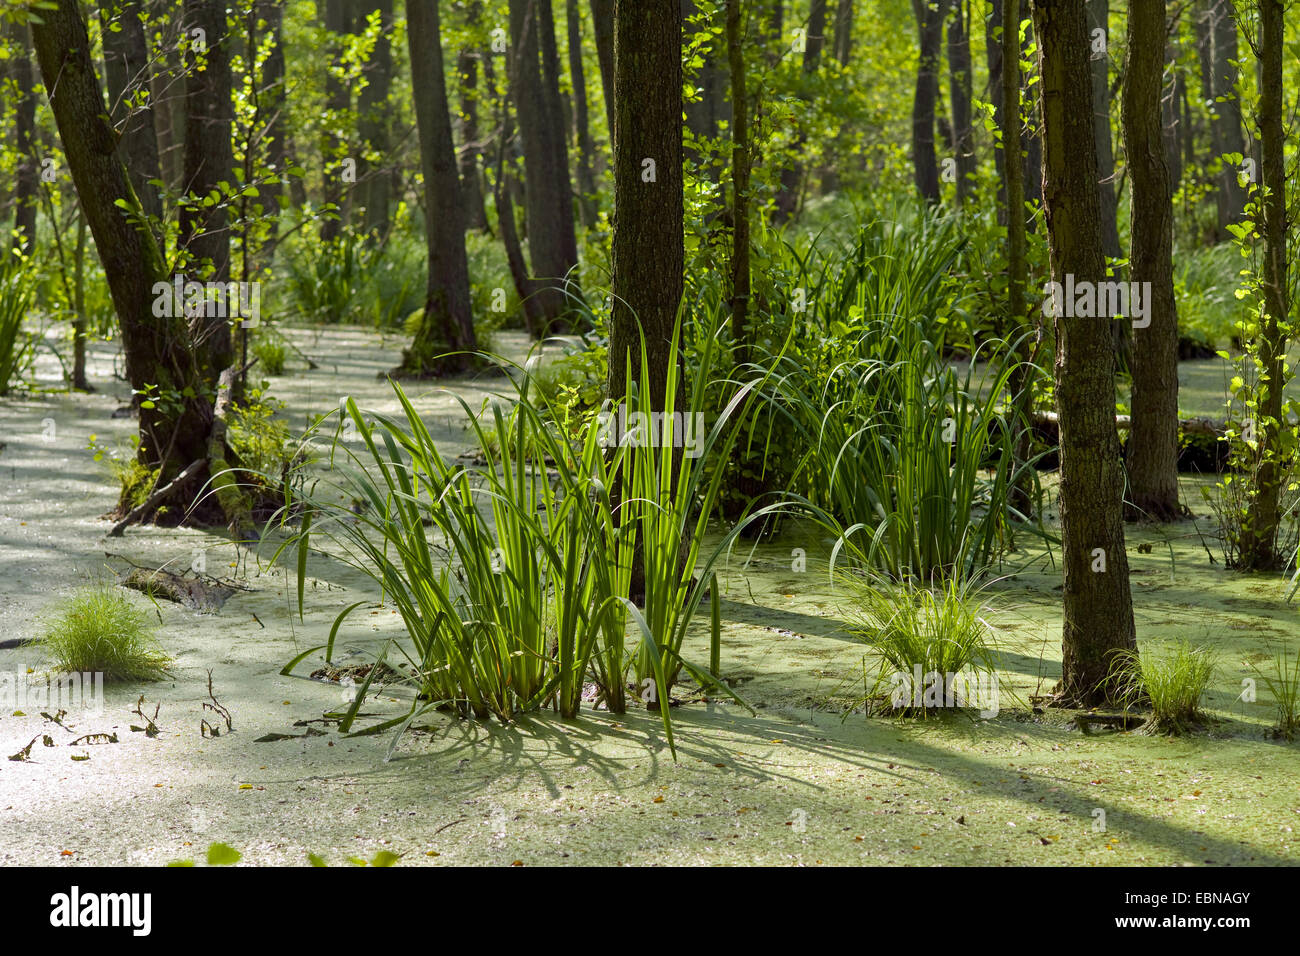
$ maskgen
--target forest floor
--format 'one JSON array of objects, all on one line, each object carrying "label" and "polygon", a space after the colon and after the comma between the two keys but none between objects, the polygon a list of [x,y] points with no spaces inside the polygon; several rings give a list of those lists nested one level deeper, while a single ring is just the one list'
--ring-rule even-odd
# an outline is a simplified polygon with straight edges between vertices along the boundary
[{"label": "forest floor", "polygon": [[[1286,603],[1283,579],[1226,573],[1193,478],[1185,496],[1199,518],[1168,526],[1130,527],[1129,556],[1141,648],[1156,654],[1179,639],[1212,645],[1221,655],[1204,732],[1181,738],[1079,732],[1066,712],[1033,713],[1028,698],[1051,687],[1060,674],[1060,582],[1049,555],[1026,540],[987,592],[997,635],[1003,706],[996,718],[893,721],[844,712],[862,695],[863,649],[845,631],[846,599],[825,574],[826,543],[797,529],[733,561],[723,576],[723,669],[755,713],[729,702],[687,702],[673,709],[679,759],[672,760],[656,714],[585,712],[574,722],[543,715],[506,727],[433,716],[404,738],[386,763],[389,736],[343,737],[320,717],[345,701],[340,687],[278,673],[294,655],[322,642],[341,607],[373,594],[366,579],[334,562],[312,561],[305,620],[296,616],[292,573],[265,565],[219,536],[189,529],[130,528],[122,538],[106,538],[114,482],[86,448],[92,434],[104,446],[125,445],[135,422],[110,416],[129,399],[129,387],[113,377],[113,352],[102,346],[92,353],[93,396],[50,392],[0,401],[0,639],[40,637],[56,603],[78,585],[138,566],[185,568],[202,549],[208,572],[243,584],[218,613],[200,614],[160,601],[161,640],[176,661],[166,682],[106,688],[102,714],[69,714],[66,731],[32,709],[0,712],[0,757],[47,733],[56,746],[34,746],[29,761],[0,761],[0,864],[154,864],[201,857],[209,842],[228,842],[251,864],[302,864],[310,851],[335,864],[388,849],[406,864],[1100,864],[1243,865],[1300,863],[1298,747],[1271,738],[1272,705],[1261,680],[1258,703],[1241,701],[1242,681],[1282,649],[1300,650],[1300,609]],[[403,341],[368,331],[335,327],[290,333],[321,365],[270,380],[296,428],[349,393],[365,408],[396,410],[390,390],[374,376],[396,362]],[[394,611],[377,605],[339,633],[346,664],[401,627]],[[468,448],[450,392],[416,387],[436,437]],[[1221,394],[1222,367],[1215,361],[1183,364],[1188,396]],[[214,695],[232,716],[233,730],[213,740],[200,735],[210,674]],[[22,674],[46,666],[38,645],[0,651],[0,672]],[[394,686],[369,699],[364,712],[384,716],[405,710],[406,690]],[[141,693],[161,732],[153,738],[130,730]],[[501,382],[484,379],[452,386],[473,405]],[[69,746],[75,734],[116,733],[117,743]],[[808,550],[808,571],[791,570],[794,547]],[[702,629],[687,649],[706,658]],[[506,334],[500,346],[518,352],[524,342]],[[56,365],[39,369],[49,385],[58,379]]]}]

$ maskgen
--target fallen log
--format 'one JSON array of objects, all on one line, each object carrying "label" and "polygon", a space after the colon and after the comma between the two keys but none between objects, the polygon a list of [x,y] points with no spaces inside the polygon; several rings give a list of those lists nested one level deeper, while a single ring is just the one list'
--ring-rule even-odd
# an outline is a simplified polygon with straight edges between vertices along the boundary
[{"label": "fallen log", "polygon": [[[1224,421],[1207,418],[1186,418],[1179,420],[1180,433],[1184,435],[1199,435],[1220,439],[1224,437],[1228,426]],[[1032,419],[1035,429],[1049,436],[1059,435],[1059,418],[1056,412],[1035,412]],[[1117,429],[1123,431],[1131,428],[1131,416],[1119,414],[1115,416]]]}]

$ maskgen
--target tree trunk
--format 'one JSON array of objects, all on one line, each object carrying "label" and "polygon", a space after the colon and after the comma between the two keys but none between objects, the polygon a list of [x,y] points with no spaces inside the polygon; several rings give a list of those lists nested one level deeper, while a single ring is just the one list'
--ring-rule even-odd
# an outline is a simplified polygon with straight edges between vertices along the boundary
[{"label": "tree trunk", "polygon": [[[985,22],[985,45],[989,79],[988,95],[993,108],[993,123],[996,128],[1003,131],[1003,140],[994,147],[995,172],[998,185],[997,194],[1000,224],[1005,225],[1004,218],[1008,207],[1005,165],[1006,143],[1005,132],[1008,127],[1004,118],[1005,86],[1003,80],[1004,50],[1016,51],[1016,42],[1007,39],[1006,34],[1009,29],[1004,23],[1005,13],[1003,0],[990,0],[990,13]],[[1018,99],[1020,89],[1017,85],[1016,94]]]},{"label": "tree trunk", "polygon": [[17,152],[15,195],[14,228],[22,231],[22,238],[14,240],[13,244],[29,254],[35,247],[37,211],[41,189],[36,140],[36,106],[35,81],[30,53],[31,39],[28,26],[23,23],[14,23],[12,36],[15,52],[12,77],[19,90],[19,99],[15,106],[15,144]]},{"label": "tree trunk", "polygon": [[[198,204],[203,198],[220,191],[219,183],[234,187],[232,144],[233,105],[225,4],[217,0],[184,0],[184,21],[187,31],[204,30],[206,52],[189,49],[186,88],[185,177],[188,195],[194,202],[181,208],[179,244],[189,255],[183,267],[191,277],[205,281],[228,282],[230,275],[230,226],[227,204],[233,197],[226,195],[209,208]],[[231,327],[225,316],[205,315],[196,320],[192,333],[193,345],[200,350],[200,361],[209,385],[214,387],[219,373],[234,362]]]},{"label": "tree trunk", "polygon": [[[478,75],[480,53],[472,44],[462,47],[458,54],[457,67],[461,121],[461,149],[459,155],[460,177],[462,186],[466,229],[488,232],[481,164],[483,145],[479,141],[479,98]],[[473,2],[466,9],[466,28],[473,38],[477,38],[481,14],[481,2]]]},{"label": "tree trunk", "polygon": [[[1123,254],[1118,231],[1118,201],[1114,180],[1115,166],[1110,117],[1109,54],[1109,0],[1088,0],[1088,20],[1091,60],[1094,119],[1094,133],[1099,171],[1099,190],[1103,251],[1108,258],[1120,259]],[[1098,28],[1102,32],[1099,50],[1095,32]]]},{"label": "tree trunk", "polygon": [[1262,200],[1262,221],[1260,228],[1265,245],[1262,279],[1264,300],[1258,335],[1257,430],[1260,451],[1242,528],[1241,565],[1245,570],[1274,570],[1283,566],[1288,558],[1277,549],[1282,484],[1287,468],[1281,437],[1287,424],[1282,420],[1283,395],[1288,375],[1285,365],[1290,312],[1287,253],[1285,138],[1283,84],[1284,9],[1282,0],[1257,0],[1260,23],[1260,93],[1257,113],[1261,156],[1260,176],[1266,195]]},{"label": "tree trunk", "polygon": [[287,105],[285,95],[285,59],[283,47],[283,11],[281,0],[255,0],[253,18],[257,25],[252,34],[263,33],[269,39],[270,49],[263,62],[256,102],[256,124],[262,131],[261,147],[266,165],[272,170],[267,180],[258,186],[262,214],[270,219],[268,236],[261,255],[268,264],[272,260],[276,243],[281,198],[284,194],[284,178],[288,175],[287,130]]},{"label": "tree trunk", "polygon": [[598,212],[596,185],[593,172],[594,152],[590,135],[586,85],[583,65],[581,28],[578,0],[566,0],[566,19],[569,67],[573,104],[573,123],[577,156],[578,204],[583,225],[589,228],[596,224]]},{"label": "tree trunk", "polygon": [[[126,374],[133,388],[142,392],[151,385],[172,399],[141,407],[138,458],[142,465],[158,471],[156,486],[164,486],[194,460],[206,459],[213,412],[183,315],[155,315],[159,300],[154,284],[167,281],[167,265],[152,232],[138,223],[140,204],[117,153],[117,143],[90,54],[90,42],[77,0],[56,0],[50,9],[41,9],[41,22],[32,22],[32,34],[40,68],[74,184],[103,265],[122,335]],[[177,492],[183,505],[197,504],[200,517],[213,506],[196,501],[206,476],[197,473]],[[131,510],[129,494],[138,489],[125,489],[118,510],[124,514]]]},{"label": "tree trunk", "polygon": [[1163,141],[1172,189],[1176,191],[1181,183],[1182,173],[1182,138],[1184,134],[1178,107],[1183,94],[1183,81],[1181,71],[1177,64],[1179,50],[1176,23],[1174,29],[1168,36],[1165,48],[1165,61],[1168,69],[1169,83],[1163,93],[1160,104],[1164,133]]},{"label": "tree trunk", "polygon": [[847,67],[850,60],[852,48],[853,0],[839,0],[836,13],[834,33],[834,54],[837,61],[843,66]]},{"label": "tree trunk", "polygon": [[751,288],[749,244],[749,191],[750,169],[747,96],[742,27],[741,0],[727,0],[726,15],[726,35],[730,72],[732,113],[733,247],[731,260],[732,312],[731,328],[737,351],[737,365],[748,361],[747,314]]},{"label": "tree trunk", "polygon": [[[612,280],[613,308],[610,326],[608,395],[615,400],[627,394],[626,363],[630,358],[633,381],[640,379],[640,329],[644,331],[652,409],[663,410],[673,327],[683,292],[684,248],[683,224],[681,19],[679,0],[617,0],[615,19],[615,104],[614,225],[612,245]],[[649,178],[648,160],[653,160],[654,179]]]},{"label": "tree trunk", "polygon": [[[393,69],[391,47],[393,16],[392,0],[365,0],[359,13],[358,32],[363,31],[371,15],[378,14],[380,27],[374,48],[363,72],[367,82],[358,95],[358,130],[366,155],[358,162],[358,180],[365,209],[363,228],[367,236],[383,238],[389,231],[389,197],[392,180],[385,159],[389,152],[390,83]],[[380,157],[378,164],[369,156]]]},{"label": "tree trunk", "polygon": [[509,0],[511,48],[509,60],[509,82],[524,153],[526,219],[529,250],[539,306],[552,331],[570,331],[567,323],[557,320],[568,311],[568,291],[572,294],[577,255],[572,193],[570,188],[558,84],[558,65],[550,0]]},{"label": "tree trunk", "polygon": [[322,241],[333,242],[339,238],[346,210],[344,182],[340,163],[347,145],[340,134],[334,130],[342,124],[344,115],[351,105],[350,90],[336,74],[343,64],[343,35],[348,32],[347,10],[351,0],[324,0],[316,6],[323,12],[323,24],[329,36],[330,48],[329,61],[326,65],[326,104],[328,120],[321,146],[323,158],[323,206],[334,207],[323,213],[319,234]]},{"label": "tree trunk", "polygon": [[970,50],[969,29],[969,9],[963,11],[962,0],[952,0],[952,14],[946,25],[947,48],[949,63],[950,95],[953,119],[953,147],[956,169],[956,190],[959,203],[964,205],[973,188],[977,165],[974,150],[974,134],[972,123],[973,70]]},{"label": "tree trunk", "polygon": [[100,9],[102,45],[111,121],[120,134],[119,151],[144,212],[161,225],[163,217],[163,205],[158,186],[150,184],[154,180],[162,180],[153,108],[148,96],[151,90],[150,52],[141,19],[142,5],[138,0],[101,0]]},{"label": "tree trunk", "polygon": [[[1063,674],[1058,698],[1063,704],[1086,707],[1108,702],[1115,689],[1106,683],[1116,652],[1134,652],[1136,643],[1122,515],[1123,471],[1114,414],[1114,358],[1107,321],[1055,318],[1057,397],[1060,426],[1060,513],[1063,561]],[[1053,281],[1104,281],[1105,265],[1101,241],[1088,35],[1084,0],[1034,0],[1034,17],[1038,41],[1044,159],[1043,189]]]},{"label": "tree trunk", "polygon": [[929,205],[936,205],[940,200],[939,176],[935,145],[935,119],[939,88],[938,75],[944,15],[948,0],[912,0],[919,29],[919,54],[912,115],[912,149],[914,168],[914,180],[920,195]]},{"label": "tree trunk", "polygon": [[[1212,148],[1215,158],[1231,153],[1245,155],[1246,149],[1243,136],[1241,104],[1236,91],[1238,44],[1237,26],[1231,0],[1204,0],[1204,8],[1198,20],[1198,28],[1201,35],[1200,53],[1202,65],[1202,95],[1211,112],[1210,121]],[[1241,222],[1244,213],[1246,193],[1239,180],[1239,166],[1224,161],[1216,176],[1216,242],[1223,242],[1232,238],[1227,226]]]},{"label": "tree trunk", "polygon": [[407,0],[407,26],[412,82],[424,180],[428,266],[428,282],[424,314],[412,344],[394,374],[408,376],[444,375],[460,371],[472,364],[469,355],[446,355],[446,353],[476,350],[477,344],[473,322],[461,199],[458,193],[458,174],[446,92],[437,0]]},{"label": "tree trunk", "polygon": [[609,133],[611,140],[611,149],[615,126],[614,115],[614,12],[615,0],[591,0],[595,39],[601,79],[601,85]]},{"label": "tree trunk", "polygon": [[[790,220],[798,210],[802,196],[805,171],[804,166],[797,158],[803,154],[806,143],[806,133],[801,125],[790,153],[796,158],[783,168],[780,175],[781,188],[776,198],[772,217],[774,222],[784,222]],[[817,72],[825,44],[826,0],[812,0],[806,34],[802,65],[804,79]],[[800,89],[799,98],[806,103],[811,100],[811,94],[805,89]]]},{"label": "tree trunk", "polygon": [[1127,162],[1131,178],[1131,278],[1134,283],[1150,283],[1148,326],[1134,329],[1131,353],[1132,381],[1132,428],[1128,445],[1128,517],[1170,521],[1180,514],[1177,467],[1179,441],[1177,356],[1178,326],[1172,271],[1173,195],[1162,143],[1159,106],[1162,88],[1165,0],[1130,0],[1122,115]]},{"label": "tree trunk", "polygon": [[1019,0],[1002,0],[1001,14],[1004,18],[998,61],[1001,86],[997,96],[1004,106],[1001,112],[1002,155],[1006,153],[1005,144],[1013,144],[1011,160],[1003,160],[1005,207],[1004,215],[1007,227],[1008,271],[1008,327],[1004,335],[1017,339],[1016,365],[1011,384],[1019,429],[1015,451],[1016,470],[1021,477],[1011,487],[1010,506],[1027,519],[1032,515],[1032,479],[1027,466],[1032,450],[1033,435],[1028,419],[1032,409],[1034,380],[1031,347],[1027,337],[1025,297],[1028,270],[1026,248],[1026,208],[1024,198],[1024,170],[1018,154],[1022,138],[1020,61],[1018,51]]}]

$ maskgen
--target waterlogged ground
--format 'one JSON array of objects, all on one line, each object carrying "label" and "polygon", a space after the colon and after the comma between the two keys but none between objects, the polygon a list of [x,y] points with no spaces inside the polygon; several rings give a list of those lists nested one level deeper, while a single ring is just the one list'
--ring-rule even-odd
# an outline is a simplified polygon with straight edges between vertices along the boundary
[{"label": "waterlogged ground", "polygon": [[[844,713],[862,693],[863,651],[842,628],[852,609],[825,572],[826,543],[802,528],[733,561],[723,576],[724,670],[754,712],[733,703],[695,702],[673,708],[678,758],[673,761],[656,716],[586,711],[574,722],[538,717],[507,727],[431,717],[384,761],[391,737],[342,737],[320,716],[342,706],[344,690],[278,673],[293,655],[323,641],[338,610],[372,594],[362,578],[333,562],[312,562],[305,619],[292,614],[293,579],[213,534],[134,527],[121,538],[106,538],[112,483],[85,448],[92,433],[108,448],[127,439],[133,422],[109,417],[129,393],[113,376],[113,354],[94,354],[95,396],[44,395],[0,400],[0,639],[38,637],[55,603],[79,584],[139,565],[187,569],[200,551],[210,574],[236,577],[244,586],[214,615],[129,596],[161,618],[161,640],[176,660],[171,681],[108,688],[101,714],[74,709],[59,727],[30,705],[0,710],[0,757],[38,738],[28,761],[0,760],[0,864],[152,864],[197,857],[214,840],[234,845],[250,863],[303,863],[310,851],[333,863],[383,850],[401,854],[401,865],[598,863],[603,864],[1286,864],[1300,859],[1294,828],[1300,826],[1300,745],[1273,740],[1271,697],[1261,681],[1255,703],[1242,701],[1242,681],[1282,649],[1300,652],[1300,614],[1278,579],[1226,573],[1194,486],[1185,495],[1203,517],[1168,528],[1133,531],[1129,543],[1140,641],[1147,654],[1186,638],[1218,649],[1221,667],[1208,703],[1216,720],[1202,735],[1178,739],[1125,734],[1088,736],[1069,726],[1069,713],[1033,714],[1028,700],[1059,677],[1059,577],[1048,554],[1027,540],[987,592],[999,636],[1002,711],[995,719],[900,722]],[[401,342],[359,330],[295,331],[294,341],[321,366],[308,372],[300,361],[271,383],[297,426],[350,393],[364,406],[396,410],[376,372],[396,362]],[[391,609],[374,606],[340,631],[340,642],[357,661],[400,626]],[[436,436],[464,444],[450,395],[416,388]],[[0,674],[43,669],[39,648],[0,649]],[[405,689],[386,688],[364,706],[373,719],[405,710]],[[141,693],[161,732],[154,738],[130,730]],[[455,391],[476,405],[500,379],[458,384]],[[209,671],[216,698],[232,717],[232,732],[207,709]],[[116,733],[117,743],[68,745],[81,734]],[[205,717],[224,732],[214,740],[200,735]],[[1218,365],[1183,368],[1221,378]],[[807,552],[807,569],[798,572],[794,548]],[[57,365],[40,370],[53,383]]]}]

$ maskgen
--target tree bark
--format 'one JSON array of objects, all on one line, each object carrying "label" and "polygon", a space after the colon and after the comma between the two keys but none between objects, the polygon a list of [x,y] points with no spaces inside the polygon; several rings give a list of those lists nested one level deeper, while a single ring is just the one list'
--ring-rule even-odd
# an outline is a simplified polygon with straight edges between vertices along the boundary
[{"label": "tree bark", "polygon": [[566,0],[566,19],[570,80],[572,89],[574,137],[577,155],[578,204],[583,225],[589,228],[596,224],[598,214],[597,193],[593,170],[594,151],[590,135],[587,94],[583,63],[581,26],[578,0]]},{"label": "tree bark", "polygon": [[120,134],[119,151],[144,212],[159,224],[163,218],[163,206],[159,187],[151,182],[161,178],[158,142],[151,99],[151,74],[150,53],[141,19],[142,5],[138,0],[103,0],[100,4],[101,34],[111,120]]},{"label": "tree bark", "polygon": [[[1115,688],[1105,682],[1114,665],[1113,654],[1137,650],[1122,515],[1123,471],[1114,414],[1114,358],[1107,321],[1055,317],[1057,398],[1060,427],[1060,513],[1063,560],[1063,673],[1058,699],[1063,704],[1086,707],[1111,701]],[[1041,111],[1043,122],[1043,190],[1053,281],[1064,283],[1067,275],[1094,282],[1105,280],[1105,266],[1101,237],[1085,0],[1035,0],[1033,9],[1039,52]]]},{"label": "tree bark", "polygon": [[852,0],[839,0],[836,12],[834,35],[834,54],[837,61],[843,66],[847,67],[850,60],[852,48],[852,33],[854,9]]},{"label": "tree bark", "polygon": [[[197,55],[189,49],[186,88],[185,179],[190,201],[180,211],[180,247],[188,253],[187,274],[204,281],[225,282],[230,278],[230,224],[227,204],[233,197],[227,192],[211,207],[199,205],[206,196],[221,192],[220,184],[225,183],[228,191],[234,187],[232,144],[233,104],[225,4],[219,0],[184,0],[184,21],[187,31],[203,29],[207,51]],[[230,324],[224,316],[206,315],[196,320],[191,334],[209,385],[214,387],[219,373],[235,361]]]},{"label": "tree bark", "polygon": [[[362,184],[361,195],[365,207],[363,228],[367,236],[382,238],[388,234],[391,178],[385,161],[389,151],[390,84],[393,70],[391,44],[393,21],[393,0],[364,0],[358,21],[358,31],[364,30],[370,16],[378,14],[380,29],[373,51],[364,69],[367,82],[358,95],[358,131],[366,154],[358,164],[358,181]],[[370,157],[382,158],[378,163]]]},{"label": "tree bark", "polygon": [[[466,45],[458,52],[457,67],[461,121],[461,147],[459,155],[459,165],[463,196],[466,229],[488,232],[481,162],[483,144],[479,142],[479,94],[478,78],[480,53],[473,45]],[[481,2],[475,1],[466,8],[466,29],[477,38],[481,15]]]},{"label": "tree bark", "polygon": [[407,28],[412,82],[424,180],[428,263],[428,282],[424,312],[412,344],[394,375],[421,376],[450,374],[467,368],[472,362],[468,355],[446,355],[450,352],[474,351],[477,347],[473,321],[458,174],[445,85],[438,0],[407,0]]},{"label": "tree bark", "polygon": [[326,107],[332,119],[322,139],[321,149],[324,158],[323,179],[323,206],[335,207],[322,218],[319,234],[322,241],[333,242],[341,235],[342,222],[346,214],[346,195],[339,161],[347,146],[339,133],[330,131],[343,122],[343,116],[351,105],[350,90],[335,73],[342,66],[343,46],[343,35],[348,32],[348,8],[352,0],[324,0],[317,5],[323,14],[323,23],[330,41],[329,62],[326,66]]},{"label": "tree bark", "polygon": [[612,151],[612,141],[615,127],[614,112],[614,14],[615,0],[591,0],[595,39],[601,79],[601,85]]},{"label": "tree bark", "polygon": [[972,123],[973,70],[970,50],[969,27],[969,9],[963,11],[962,0],[953,0],[951,11],[946,27],[947,48],[949,64],[950,96],[953,119],[953,147],[956,169],[956,190],[959,204],[964,204],[972,192],[977,166],[974,150],[974,134]]},{"label": "tree bark", "polygon": [[[1216,158],[1230,153],[1245,156],[1241,104],[1236,92],[1238,45],[1237,25],[1231,0],[1203,0],[1203,8],[1197,25],[1201,34],[1202,96],[1209,106],[1212,147]],[[1239,180],[1239,166],[1224,161],[1216,176],[1216,242],[1223,242],[1232,238],[1227,226],[1241,222],[1244,213],[1246,193]]]},{"label": "tree bark", "polygon": [[15,182],[14,229],[22,231],[22,239],[14,238],[13,245],[28,254],[35,248],[37,213],[41,188],[36,139],[36,106],[35,81],[30,53],[31,41],[28,25],[14,22],[12,36],[15,52],[12,77],[19,90],[19,99],[15,106],[15,143],[18,155]]},{"label": "tree bark", "polygon": [[558,83],[558,65],[550,0],[510,0],[510,35],[509,82],[523,149],[526,186],[525,211],[529,250],[539,307],[551,327],[546,331],[569,331],[569,325],[560,319],[568,310],[568,295],[573,293],[577,252],[573,205],[563,130]]},{"label": "tree bark", "polygon": [[939,176],[935,144],[935,119],[939,88],[938,75],[944,17],[947,0],[912,0],[919,30],[919,54],[912,114],[912,149],[914,168],[914,180],[920,195],[929,205],[936,205],[940,200]]},{"label": "tree bark", "polygon": [[742,29],[741,0],[727,0],[726,15],[726,34],[730,73],[732,112],[733,247],[731,261],[732,311],[731,328],[737,351],[737,365],[748,361],[747,313],[751,289],[749,235],[749,191],[750,169],[748,122],[748,106]]},{"label": "tree bark", "polygon": [[1148,327],[1135,329],[1131,348],[1132,386],[1132,429],[1128,446],[1128,517],[1169,521],[1180,515],[1177,466],[1179,440],[1177,355],[1178,325],[1172,273],[1173,191],[1161,138],[1160,116],[1166,0],[1130,0],[1122,115],[1127,162],[1132,180],[1130,277],[1134,283],[1150,283]]},{"label": "tree bark", "polygon": [[[608,395],[615,400],[627,394],[626,363],[629,359],[634,382],[641,374],[639,329],[644,331],[652,409],[663,410],[673,328],[683,292],[684,240],[683,234],[681,17],[679,0],[617,0],[615,18],[615,135],[612,311],[609,346]],[[653,161],[654,179],[648,178],[651,168],[647,160]]]},{"label": "tree bark", "polygon": [[1285,140],[1283,86],[1284,9],[1282,0],[1257,0],[1260,25],[1259,55],[1261,74],[1259,102],[1257,113],[1261,156],[1260,173],[1263,190],[1261,230],[1265,245],[1262,279],[1264,300],[1257,341],[1258,363],[1256,426],[1260,451],[1248,496],[1247,513],[1243,521],[1240,561],[1245,570],[1275,570],[1285,565],[1287,556],[1280,554],[1276,545],[1281,517],[1281,490],[1287,467],[1280,439],[1286,424],[1282,419],[1283,394],[1287,379],[1285,364],[1290,312],[1287,248]]}]

